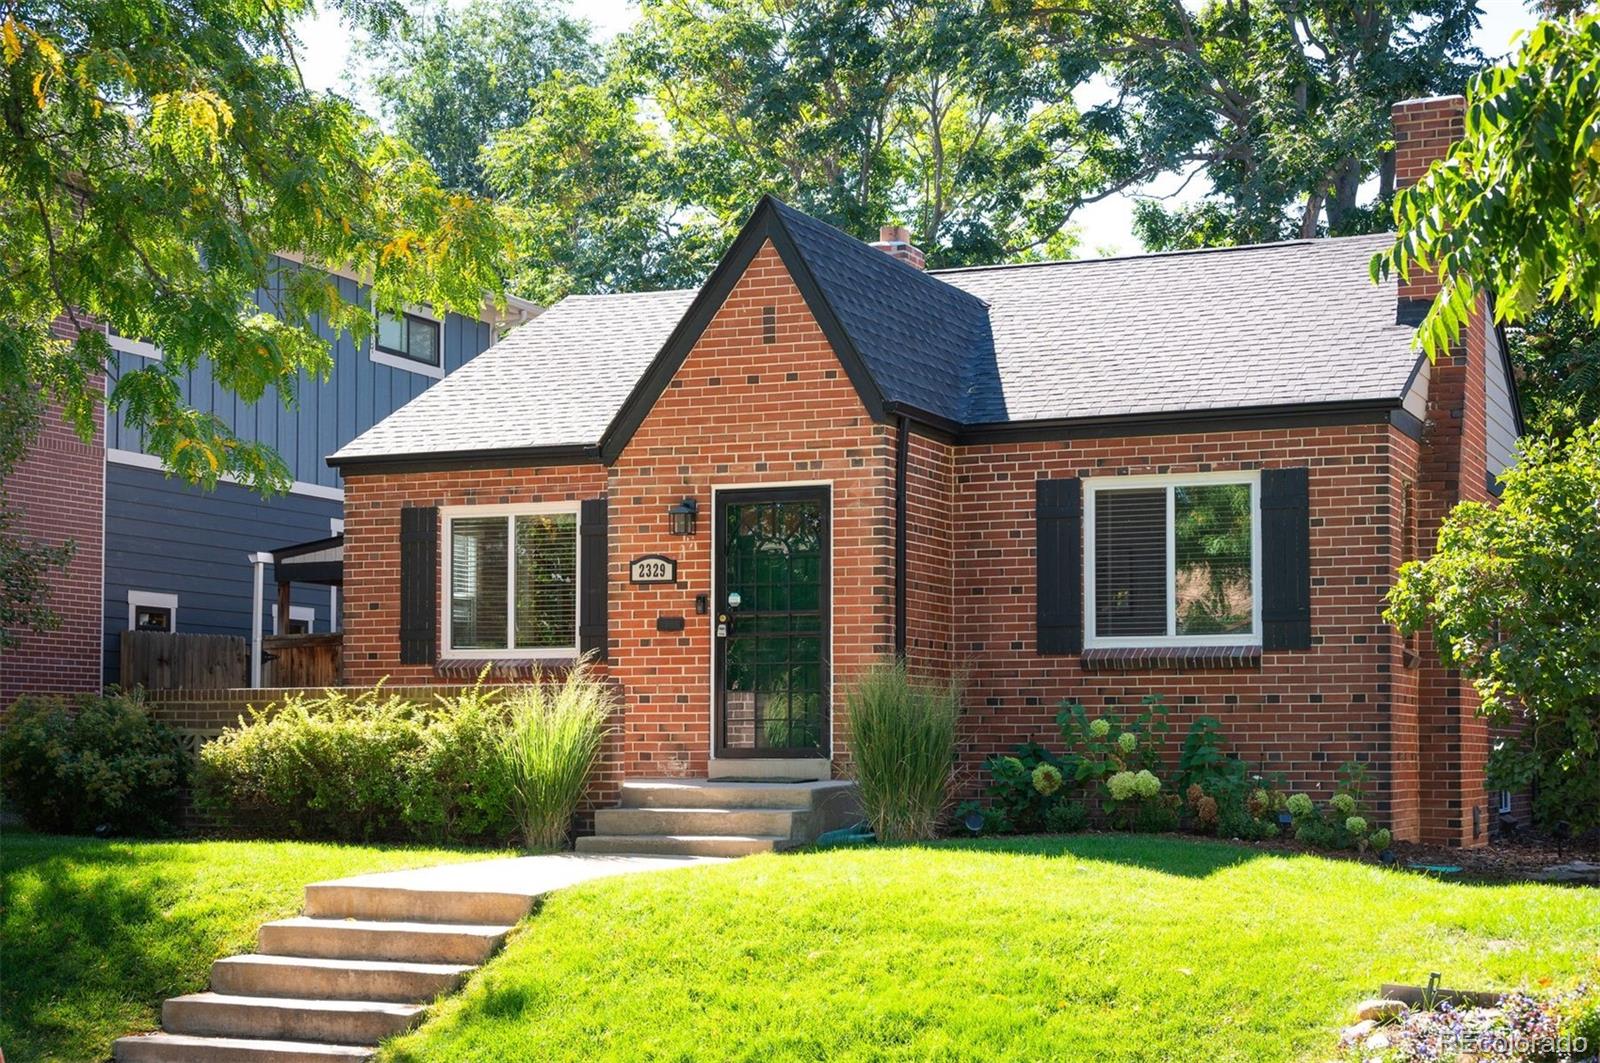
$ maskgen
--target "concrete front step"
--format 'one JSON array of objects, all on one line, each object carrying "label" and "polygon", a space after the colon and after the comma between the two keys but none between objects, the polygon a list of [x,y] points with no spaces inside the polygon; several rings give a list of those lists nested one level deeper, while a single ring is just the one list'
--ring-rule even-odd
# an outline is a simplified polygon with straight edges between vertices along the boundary
[{"label": "concrete front step", "polygon": [[623,781],[618,802],[623,807],[641,808],[780,809],[813,810],[854,797],[855,785],[847,780],[831,780],[815,782],[734,782],[687,779],[637,779]]},{"label": "concrete front step", "polygon": [[245,996],[208,992],[171,998],[163,1003],[162,1026],[166,1032],[204,1036],[311,1041],[337,1044],[374,1045],[386,1037],[401,1033],[420,1021],[426,1005],[388,1002],[325,1000]]},{"label": "concrete front step", "polygon": [[586,853],[734,857],[774,851],[792,844],[787,837],[724,835],[665,835],[631,834],[627,835],[594,835],[576,838],[577,852]]},{"label": "concrete front step", "polygon": [[246,954],[215,961],[211,973],[211,990],[221,994],[413,1003],[429,1001],[457,987],[471,967],[464,965]]},{"label": "concrete front step", "polygon": [[798,827],[802,836],[811,813],[797,809],[725,808],[686,807],[680,808],[650,806],[601,809],[595,812],[595,833],[601,835],[643,835],[760,836],[794,838]]},{"label": "concrete front step", "polygon": [[532,897],[526,894],[487,892],[467,890],[411,888],[332,882],[306,886],[304,913],[307,917],[333,919],[392,920],[483,925],[512,925],[526,917],[532,909]]},{"label": "concrete front step", "polygon": [[119,1063],[353,1063],[370,1059],[374,1053],[372,1047],[273,1040],[205,1037],[163,1032],[119,1038],[113,1046],[113,1059]]},{"label": "concrete front step", "polygon": [[263,924],[258,935],[259,951],[267,955],[340,959],[388,960],[415,963],[479,965],[497,948],[512,927],[505,925],[452,924],[415,922],[319,919],[301,916]]}]

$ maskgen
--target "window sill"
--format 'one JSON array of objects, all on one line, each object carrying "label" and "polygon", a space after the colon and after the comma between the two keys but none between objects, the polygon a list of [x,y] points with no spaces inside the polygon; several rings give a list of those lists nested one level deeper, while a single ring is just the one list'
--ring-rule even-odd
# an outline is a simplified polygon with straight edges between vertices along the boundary
[{"label": "window sill", "polygon": [[1086,649],[1082,655],[1081,664],[1085,671],[1147,671],[1177,669],[1252,669],[1260,667],[1262,650],[1259,645],[1245,646],[1174,646]]},{"label": "window sill", "polygon": [[475,658],[442,658],[436,661],[435,670],[436,676],[474,680],[487,666],[490,679],[532,678],[538,672],[571,668],[576,659],[572,654],[541,657]]},{"label": "window sill", "polygon": [[368,354],[373,363],[435,379],[441,379],[446,375],[442,366],[426,363],[400,355],[391,354],[374,346]]}]

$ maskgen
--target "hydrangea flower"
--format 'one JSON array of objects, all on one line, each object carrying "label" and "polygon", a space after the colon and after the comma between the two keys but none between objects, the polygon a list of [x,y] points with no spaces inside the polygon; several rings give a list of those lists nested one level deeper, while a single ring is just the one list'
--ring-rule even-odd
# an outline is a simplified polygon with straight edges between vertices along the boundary
[{"label": "hydrangea flower", "polygon": [[1133,796],[1135,791],[1135,774],[1126,770],[1113,774],[1107,781],[1107,788],[1112,798],[1117,801],[1127,800]]},{"label": "hydrangea flower", "polygon": [[1333,808],[1342,815],[1348,817],[1354,815],[1356,806],[1353,796],[1347,793],[1339,793],[1334,796],[1330,803]]},{"label": "hydrangea flower", "polygon": [[1161,785],[1159,779],[1147,770],[1142,770],[1134,776],[1133,785],[1134,792],[1141,798],[1150,798],[1155,796],[1159,793]]},{"label": "hydrangea flower", "polygon": [[1135,749],[1137,745],[1137,736],[1131,732],[1124,732],[1118,736],[1117,743],[1120,750],[1124,753],[1132,753]]},{"label": "hydrangea flower", "polygon": [[1059,790],[1063,782],[1062,773],[1054,766],[1047,763],[1041,763],[1032,772],[1032,786],[1039,794],[1048,796]]},{"label": "hydrangea flower", "polygon": [[1097,738],[1105,738],[1109,733],[1110,729],[1110,725],[1109,721],[1103,718],[1098,718],[1089,723],[1089,730],[1090,734]]},{"label": "hydrangea flower", "polygon": [[1386,828],[1380,828],[1371,835],[1370,842],[1373,848],[1380,852],[1389,848],[1392,842],[1392,834],[1390,830]]},{"label": "hydrangea flower", "polygon": [[1291,815],[1297,818],[1310,815],[1314,810],[1313,802],[1306,794],[1296,793],[1288,798],[1286,806]]},{"label": "hydrangea flower", "polygon": [[1368,828],[1368,824],[1365,818],[1358,816],[1350,816],[1345,821],[1345,828],[1353,835],[1359,836],[1365,834]]}]

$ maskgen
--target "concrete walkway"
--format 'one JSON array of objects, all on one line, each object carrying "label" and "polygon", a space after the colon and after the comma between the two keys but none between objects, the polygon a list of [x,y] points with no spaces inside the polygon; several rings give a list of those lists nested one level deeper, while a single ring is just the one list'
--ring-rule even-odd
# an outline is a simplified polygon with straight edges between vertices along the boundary
[{"label": "concrete walkway", "polygon": [[165,1001],[162,1032],[119,1039],[113,1053],[119,1063],[315,1063],[369,1059],[378,1041],[409,1029],[423,1019],[430,1001],[453,990],[497,949],[515,924],[529,914],[540,895],[598,878],[724,862],[714,857],[610,855],[573,853],[488,860],[355,876],[306,886],[304,915],[261,926],[258,952],[219,960],[212,967],[212,990]]},{"label": "concrete walkway", "polygon": [[531,898],[586,881],[618,875],[726,862],[724,858],[561,853],[451,864],[361,875],[314,884],[318,887],[354,887],[433,891],[509,894]]}]

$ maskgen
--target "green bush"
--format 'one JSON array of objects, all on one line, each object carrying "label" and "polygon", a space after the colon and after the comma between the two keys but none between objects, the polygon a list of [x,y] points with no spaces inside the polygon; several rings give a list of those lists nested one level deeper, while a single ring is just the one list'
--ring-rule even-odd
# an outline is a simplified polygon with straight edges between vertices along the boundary
[{"label": "green bush", "polygon": [[6,797],[37,830],[83,834],[103,827],[115,833],[145,834],[170,832],[175,825],[190,763],[178,734],[151,716],[135,694],[82,695],[70,703],[59,697],[22,697],[9,711],[0,741],[0,772]]},{"label": "green bush", "polygon": [[432,706],[420,706],[379,687],[353,694],[335,688],[316,694],[294,694],[276,709],[257,710],[202,748],[195,784],[196,806],[223,822],[251,834],[346,840],[419,839],[431,841],[505,840],[513,829],[509,793],[496,752],[503,718],[498,691],[476,686],[454,697],[437,696]]},{"label": "green bush", "polygon": [[526,845],[533,849],[550,849],[562,846],[617,707],[614,687],[594,674],[585,660],[572,668],[560,682],[539,681],[515,694],[509,701],[510,724],[502,739],[500,760],[507,777],[516,818]]},{"label": "green bush", "polygon": [[913,680],[902,662],[874,664],[859,677],[847,696],[851,769],[857,782],[866,819],[880,840],[895,841],[934,838],[947,797],[954,761],[959,699],[957,683]]},{"label": "green bush", "polygon": [[1087,808],[1082,802],[1073,800],[1063,800],[1051,806],[1044,817],[1045,830],[1050,833],[1075,833],[1085,829],[1089,822],[1089,813]]},{"label": "green bush", "polygon": [[[1056,756],[1040,743],[1031,741],[1019,746],[1012,755],[992,755],[984,764],[990,780],[985,791],[991,802],[985,814],[985,833],[1035,832],[1045,828],[1051,810],[1064,799],[1066,779],[1073,776],[1075,768],[1072,763]],[[1053,771],[1056,775],[1045,774],[1036,782],[1036,775]],[[1046,782],[1042,790],[1037,782]]]}]

